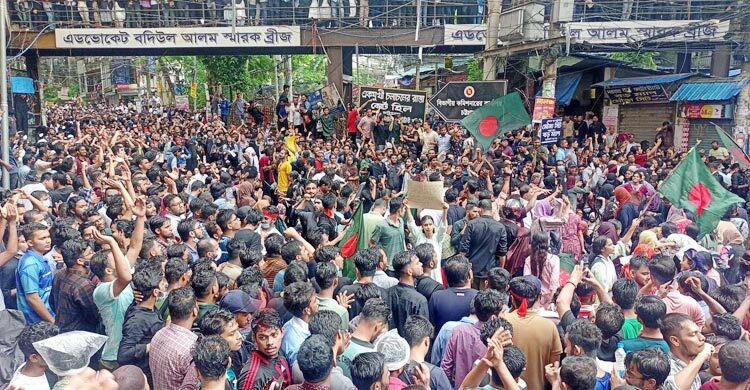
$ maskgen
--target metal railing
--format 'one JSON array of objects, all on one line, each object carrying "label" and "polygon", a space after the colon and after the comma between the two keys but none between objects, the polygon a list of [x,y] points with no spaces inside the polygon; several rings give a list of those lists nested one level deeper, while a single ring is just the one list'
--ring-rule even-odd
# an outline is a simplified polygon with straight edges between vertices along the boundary
[{"label": "metal railing", "polygon": [[[315,25],[320,28],[366,27],[415,27],[419,11],[422,26],[453,24],[480,24],[486,21],[486,0],[233,0],[219,0],[190,1],[178,0],[66,0],[53,2],[34,0],[8,0],[12,27],[24,29],[40,29],[51,24],[55,27],[78,28],[103,27],[136,28],[268,25]],[[734,0],[643,0],[595,1],[575,0],[573,21],[672,20],[707,20],[747,11],[733,8]],[[519,4],[518,0],[501,0],[505,11]],[[534,1],[545,5],[545,18],[549,18],[552,0]]]}]

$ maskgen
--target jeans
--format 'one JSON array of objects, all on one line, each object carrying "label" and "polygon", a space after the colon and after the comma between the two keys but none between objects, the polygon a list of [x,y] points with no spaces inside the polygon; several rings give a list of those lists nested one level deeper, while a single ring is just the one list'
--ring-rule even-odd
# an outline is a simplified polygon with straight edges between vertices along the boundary
[{"label": "jeans", "polygon": [[172,4],[167,3],[163,5],[162,14],[163,18],[164,26],[169,27],[170,27],[174,26],[175,20],[175,11],[173,2]]},{"label": "jeans", "polygon": [[50,2],[44,2],[42,3],[44,11],[47,17],[47,21],[50,23],[54,23],[55,21],[55,17],[53,8],[53,4]]}]

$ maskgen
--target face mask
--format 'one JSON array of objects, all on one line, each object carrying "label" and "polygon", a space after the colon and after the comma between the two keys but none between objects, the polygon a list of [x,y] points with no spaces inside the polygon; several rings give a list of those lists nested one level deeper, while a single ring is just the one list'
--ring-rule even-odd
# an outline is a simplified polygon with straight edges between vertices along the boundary
[{"label": "face mask", "polygon": [[558,171],[563,172],[565,171],[565,167],[563,166],[557,166]]},{"label": "face mask", "polygon": [[270,224],[268,223],[261,223],[260,227],[262,228],[260,229],[266,230],[270,229]]},{"label": "face mask", "polygon": [[222,253],[220,249],[219,252],[218,250],[215,256],[214,261],[218,261],[222,257]]},{"label": "face mask", "polygon": [[49,208],[52,207],[52,201],[48,199],[44,201],[44,205]]}]

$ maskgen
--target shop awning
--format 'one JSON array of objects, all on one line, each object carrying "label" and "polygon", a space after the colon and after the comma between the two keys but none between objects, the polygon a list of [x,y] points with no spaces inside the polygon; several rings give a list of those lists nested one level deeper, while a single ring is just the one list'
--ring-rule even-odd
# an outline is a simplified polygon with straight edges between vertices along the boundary
[{"label": "shop awning", "polygon": [[624,86],[637,86],[648,85],[667,84],[686,79],[698,75],[694,73],[683,73],[681,74],[673,74],[649,76],[626,78],[617,78],[604,81],[593,85],[594,86],[608,88]]},{"label": "shop awning", "polygon": [[[580,83],[582,76],[582,72],[576,72],[574,73],[564,74],[557,77],[555,88],[555,92],[556,104],[560,106],[568,106],[570,103]],[[541,85],[537,92],[536,96],[541,96],[542,90]]]},{"label": "shop awning", "polygon": [[672,101],[689,101],[693,102],[700,101],[724,101],[729,100],[738,95],[741,91],[750,81],[747,77],[731,81],[724,80],[718,81],[692,82],[686,82],[680,86],[670,99]]}]

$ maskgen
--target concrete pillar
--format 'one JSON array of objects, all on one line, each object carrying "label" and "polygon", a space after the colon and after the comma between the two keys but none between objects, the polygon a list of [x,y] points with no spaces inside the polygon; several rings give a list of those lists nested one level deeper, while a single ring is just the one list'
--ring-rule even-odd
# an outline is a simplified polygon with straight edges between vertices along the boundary
[{"label": "concrete pillar", "polygon": [[690,73],[692,64],[692,52],[678,52],[677,55],[675,67],[675,73]]},{"label": "concrete pillar", "polygon": [[[735,110],[734,119],[736,128],[743,128],[746,132],[750,130],[750,84],[745,86],[738,96]],[[750,62],[747,61],[742,64],[742,77],[750,77]]]},{"label": "concrete pillar", "polygon": [[[42,93],[41,82],[39,79],[39,56],[35,53],[28,52],[24,56],[26,69],[29,77],[33,79],[35,83],[36,99],[30,106],[31,111],[36,115],[42,114],[43,97]],[[46,120],[42,121],[46,123]]]},{"label": "concrete pillar", "polygon": [[327,53],[329,62],[326,70],[328,83],[334,85],[341,96],[344,104],[351,100],[351,90],[352,58],[353,50],[348,48],[338,47],[327,47]]},{"label": "concrete pillar", "polygon": [[711,75],[718,77],[728,77],[729,75],[731,56],[731,45],[720,45],[715,48],[712,52],[711,63]]},{"label": "concrete pillar", "polygon": [[352,91],[353,81],[353,59],[355,55],[355,49],[352,47],[345,47],[342,51],[342,56],[343,62],[342,66],[344,83],[343,88],[340,92],[345,108],[348,103],[353,101]]}]

